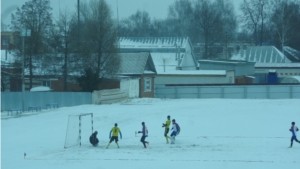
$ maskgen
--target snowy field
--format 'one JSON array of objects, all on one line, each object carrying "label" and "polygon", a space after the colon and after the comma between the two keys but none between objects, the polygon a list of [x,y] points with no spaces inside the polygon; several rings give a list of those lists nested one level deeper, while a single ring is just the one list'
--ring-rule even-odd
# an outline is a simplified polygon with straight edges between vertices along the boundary
[{"label": "snowy field", "polygon": [[[131,169],[167,169],[209,168],[222,169],[267,169],[300,168],[300,144],[294,143],[293,148],[289,148],[291,134],[289,130],[292,121],[296,121],[296,126],[300,127],[300,100],[247,100],[215,99],[182,99],[178,100],[146,99],[134,99],[122,103],[107,105],[85,105],[73,107],[63,107],[58,109],[44,110],[39,113],[34,113],[8,118],[2,113],[1,140],[1,168],[6,169],[80,169],[84,168],[93,169],[108,169],[112,168]],[[98,131],[98,136],[100,143],[98,147],[92,147],[89,143],[88,138],[91,133],[87,129],[83,131],[83,142],[81,147],[64,149],[68,117],[71,114],[94,113],[94,129]],[[168,114],[177,121],[181,128],[181,133],[176,139],[176,144],[167,144],[163,136],[164,130],[161,126],[166,120]],[[119,141],[119,150],[113,142],[108,149],[104,149],[109,141],[109,131],[116,122],[123,133],[123,139]],[[150,142],[150,146],[145,150],[140,141],[140,135],[135,136],[135,131],[141,131],[141,121],[144,121],[149,131],[149,137],[145,140]],[[27,154],[25,158],[23,153]]]}]

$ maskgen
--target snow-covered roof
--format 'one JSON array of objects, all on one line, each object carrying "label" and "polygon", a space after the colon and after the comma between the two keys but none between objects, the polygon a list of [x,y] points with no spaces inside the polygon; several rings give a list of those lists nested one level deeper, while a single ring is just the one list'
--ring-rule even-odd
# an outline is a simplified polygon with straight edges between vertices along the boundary
[{"label": "snow-covered roof", "polygon": [[300,61],[300,51],[298,51],[290,47],[286,46],[284,46],[283,50],[284,48],[284,54],[292,60],[296,61]]},{"label": "snow-covered roof", "polygon": [[231,60],[241,60],[254,62],[259,63],[289,63],[291,62],[287,57],[283,55],[283,53],[273,46],[253,46],[251,47],[247,47],[247,49],[245,50],[239,50],[239,52],[231,57]]},{"label": "snow-covered roof", "polygon": [[174,70],[166,72],[161,72],[160,75],[184,75],[188,76],[188,75],[192,76],[197,75],[204,75],[202,76],[209,75],[226,75],[226,70]]},{"label": "snow-covered roof", "polygon": [[120,49],[121,48],[175,48],[175,46],[183,48],[187,45],[189,40],[188,37],[121,37],[119,40]]},{"label": "snow-covered roof", "polygon": [[[150,54],[146,52],[142,52],[144,53],[122,53],[118,54],[120,58],[120,65],[119,69],[118,74],[142,74],[146,71],[144,70],[147,63],[148,58]],[[148,71],[147,73],[149,73]]]},{"label": "snow-covered roof", "polygon": [[44,86],[37,86],[39,87],[34,87],[30,89],[30,92],[41,92],[49,91],[53,90],[48,87]]},{"label": "snow-covered roof", "polygon": [[288,77],[286,77],[280,82],[283,83],[300,83],[300,76],[292,76]]}]

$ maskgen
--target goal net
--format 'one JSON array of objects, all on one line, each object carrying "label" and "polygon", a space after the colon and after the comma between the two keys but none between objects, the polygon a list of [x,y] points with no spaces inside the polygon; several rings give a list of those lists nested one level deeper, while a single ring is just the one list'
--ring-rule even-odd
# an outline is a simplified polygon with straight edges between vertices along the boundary
[{"label": "goal net", "polygon": [[74,115],[69,115],[67,128],[65,142],[64,148],[67,148],[75,146],[81,146],[83,142],[84,143],[89,143],[89,138],[90,136],[93,132],[93,113],[88,113],[84,114]]}]

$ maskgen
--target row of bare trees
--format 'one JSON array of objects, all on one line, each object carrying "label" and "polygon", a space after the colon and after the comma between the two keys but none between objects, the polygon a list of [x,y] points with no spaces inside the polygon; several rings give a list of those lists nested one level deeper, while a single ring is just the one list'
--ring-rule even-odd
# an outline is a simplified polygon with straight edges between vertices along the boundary
[{"label": "row of bare trees", "polygon": [[184,36],[188,36],[194,44],[203,43],[204,47],[203,58],[209,58],[208,48],[217,43],[225,45],[229,42],[239,41],[251,43],[257,45],[273,45],[282,50],[284,46],[290,46],[296,49],[300,50],[300,32],[298,31],[300,27],[300,1],[292,0],[243,0],[239,9],[234,9],[232,1],[222,0],[177,0],[169,6],[168,18],[159,20],[157,19],[151,19],[150,15],[145,11],[138,11],[127,18],[120,21],[120,36],[176,36],[180,37]]},{"label": "row of bare trees", "polygon": [[[58,19],[53,20],[51,12],[50,0],[29,0],[12,15],[11,27],[13,31],[20,32],[25,29],[31,30],[31,37],[25,37],[24,53],[22,53],[22,41],[20,38],[19,49],[15,51],[17,56],[24,54],[25,71],[30,75],[30,87],[32,87],[32,76],[37,72],[41,75],[46,74],[50,71],[55,72],[60,72],[64,77],[65,84],[64,89],[67,90],[66,82],[70,74],[80,74],[79,71],[91,72],[102,78],[112,76],[118,69],[119,61],[114,53],[118,53],[117,36],[145,37],[164,37],[168,36],[177,37],[189,37],[194,45],[200,43],[204,45],[203,58],[210,58],[212,54],[209,51],[210,47],[216,44],[224,45],[230,42],[239,41],[253,42],[257,45],[274,45],[281,49],[285,46],[290,46],[296,49],[300,50],[300,1],[292,0],[244,0],[240,5],[241,14],[239,16],[235,11],[232,1],[222,0],[176,0],[169,6],[167,19],[152,19],[147,11],[138,11],[127,18],[123,19],[118,23],[113,19],[111,10],[105,0],[92,0],[81,2],[79,12],[71,13],[66,11],[62,11]],[[22,56],[17,64],[21,65]]]},{"label": "row of bare trees", "polygon": [[[118,69],[119,61],[115,54],[119,51],[115,45],[117,41],[117,30],[113,19],[111,10],[105,0],[91,0],[80,3],[80,13],[71,13],[66,11],[62,11],[58,19],[53,20],[51,13],[50,0],[31,0],[23,4],[21,8],[18,8],[16,13],[12,14],[12,30],[19,33],[23,30],[31,30],[31,36],[25,37],[24,50],[22,54],[22,36],[19,42],[19,48],[15,52],[16,56],[24,56],[25,72],[29,72],[30,88],[32,87],[32,80],[34,75],[62,74],[64,78],[64,90],[67,91],[67,81],[70,74],[77,75],[88,73],[94,75],[86,75],[99,77],[100,79],[113,76]],[[90,85],[84,80],[78,79],[84,89],[86,86],[92,86],[92,88],[97,88],[98,78],[92,78],[88,82],[94,84]],[[23,57],[19,57],[19,62],[15,63],[20,66],[23,61]],[[90,87],[86,90],[94,90]]]}]

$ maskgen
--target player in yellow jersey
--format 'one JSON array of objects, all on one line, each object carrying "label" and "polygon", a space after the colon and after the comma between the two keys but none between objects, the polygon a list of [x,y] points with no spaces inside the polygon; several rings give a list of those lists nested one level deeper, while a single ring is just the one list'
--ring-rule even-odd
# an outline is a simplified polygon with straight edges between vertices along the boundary
[{"label": "player in yellow jersey", "polygon": [[163,123],[162,127],[165,127],[165,130],[164,135],[166,139],[166,142],[169,143],[168,139],[171,138],[167,135],[169,131],[169,127],[171,123],[170,117],[168,114],[167,119],[167,120],[165,124]]},{"label": "player in yellow jersey", "polygon": [[[117,146],[119,149],[118,140],[118,135],[120,132],[120,137],[122,140],[122,134],[120,130],[120,128],[116,127],[118,126],[116,122],[115,125],[115,127],[112,128],[110,132],[109,139],[110,137],[110,142],[108,144],[106,148],[108,148],[111,142],[115,140]],[[112,133],[112,137],[111,135]]]}]

